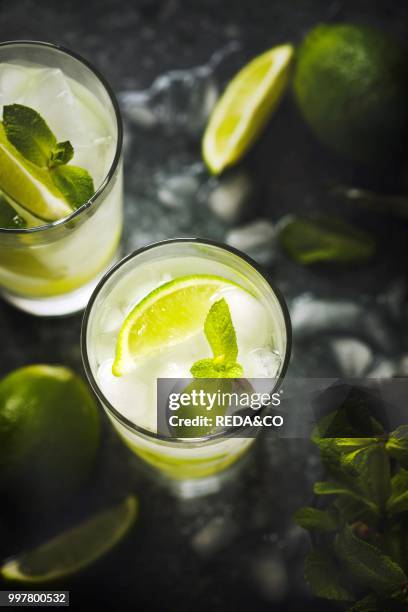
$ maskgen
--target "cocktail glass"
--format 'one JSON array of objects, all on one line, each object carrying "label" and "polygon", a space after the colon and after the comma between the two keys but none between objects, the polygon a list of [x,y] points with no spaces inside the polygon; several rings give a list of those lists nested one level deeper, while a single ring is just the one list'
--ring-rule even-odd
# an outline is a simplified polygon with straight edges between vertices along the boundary
[{"label": "cocktail glass", "polygon": [[[102,274],[117,259],[122,226],[122,126],[118,106],[111,88],[104,79],[89,63],[72,52],[49,43],[18,41],[0,43],[0,106],[20,101],[21,97],[16,99],[7,97],[10,90],[17,91],[20,86],[24,89],[23,102],[41,114],[59,138],[71,140],[82,167],[87,168],[93,177],[96,191],[89,200],[67,217],[54,221],[20,229],[0,228],[0,293],[5,299],[21,309],[36,315],[66,315],[83,309]],[[81,109],[83,116],[78,116],[77,108]],[[27,75],[33,79],[27,84]]]},{"label": "cocktail glass", "polygon": [[[82,352],[84,365],[90,384],[114,426],[127,445],[142,459],[179,489],[190,492],[198,489],[194,485],[205,480],[210,483],[248,450],[255,438],[240,436],[237,430],[229,430],[192,439],[178,438],[157,432],[157,405],[156,390],[157,378],[183,378],[190,375],[187,364],[191,364],[196,350],[205,340],[198,334],[149,359],[135,371],[118,378],[112,374],[112,364],[119,330],[126,316],[141,299],[164,283],[178,278],[197,275],[215,275],[239,285],[242,289],[225,294],[231,309],[240,352],[239,359],[247,375],[253,378],[271,378],[274,392],[284,375],[290,358],[291,338],[291,326],[287,308],[281,295],[270,283],[255,262],[235,249],[208,241],[196,239],[175,239],[147,246],[127,256],[107,273],[94,291],[84,315],[82,331]],[[199,485],[200,492],[208,489]]]}]

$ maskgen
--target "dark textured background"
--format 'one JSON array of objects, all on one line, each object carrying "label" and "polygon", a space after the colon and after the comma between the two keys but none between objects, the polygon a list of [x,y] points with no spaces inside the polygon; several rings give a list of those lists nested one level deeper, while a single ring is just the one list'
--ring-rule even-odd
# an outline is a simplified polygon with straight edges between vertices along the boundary
[{"label": "dark textured background", "polygon": [[[292,512],[307,499],[318,466],[308,443],[261,441],[248,459],[238,479],[217,495],[193,501],[178,501],[148,479],[136,459],[129,454],[107,427],[99,465],[89,486],[78,499],[46,516],[0,521],[0,552],[3,557],[38,542],[98,508],[104,508],[132,490],[141,498],[140,520],[128,538],[110,555],[76,578],[55,586],[71,590],[71,607],[94,604],[112,610],[247,610],[329,610],[329,605],[312,602],[302,579],[302,557],[308,547],[307,539],[291,522]],[[407,38],[408,5],[400,1],[353,0],[349,2],[318,0],[284,2],[280,0],[168,1],[95,0],[75,1],[0,0],[0,38],[45,40],[66,45],[87,58],[102,72],[117,92],[148,87],[157,75],[174,68],[186,68],[207,62],[212,53],[231,40],[240,40],[243,61],[280,42],[297,41],[316,21],[339,20],[371,23]],[[247,217],[278,219],[283,213],[339,207],[327,194],[326,182],[349,182],[399,192],[407,189],[403,170],[394,166],[381,172],[355,167],[327,153],[310,135],[288,99],[275,116],[267,132],[244,163],[259,188],[259,195]],[[364,293],[368,304],[394,276],[399,277],[406,268],[406,227],[400,222],[375,218],[346,206],[343,214],[376,232],[382,250],[373,265],[352,271],[304,271],[282,259],[271,271],[288,298],[310,288],[321,296],[358,297]],[[140,182],[149,182],[149,159],[160,149],[165,167],[176,143],[167,142],[167,148],[129,133],[130,143],[126,152],[126,223],[125,251],[158,238],[193,234],[220,239],[229,228],[218,222],[206,223],[207,211],[184,215],[140,196]],[[81,372],[79,341],[81,316],[57,320],[36,320],[1,303],[0,308],[0,375],[30,362],[64,363]],[[189,143],[187,159],[199,158],[199,142]],[[402,351],[391,345],[389,359]]]}]

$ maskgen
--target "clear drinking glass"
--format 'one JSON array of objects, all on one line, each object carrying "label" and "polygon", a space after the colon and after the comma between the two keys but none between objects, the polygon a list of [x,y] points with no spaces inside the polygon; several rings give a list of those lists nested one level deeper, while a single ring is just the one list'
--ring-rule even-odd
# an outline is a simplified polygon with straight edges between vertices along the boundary
[{"label": "clear drinking glass", "polygon": [[[90,111],[89,118],[96,117],[106,130],[109,148],[103,151],[103,167],[93,155],[102,155],[102,143],[96,140],[89,152],[89,161],[93,162],[97,172],[101,172],[100,179],[95,185],[96,191],[90,199],[68,217],[43,225],[22,229],[10,229],[0,228],[0,292],[5,299],[21,309],[36,315],[66,315],[83,309],[102,274],[117,259],[122,227],[122,127],[119,109],[114,94],[106,81],[89,63],[72,52],[48,43],[19,41],[0,44],[0,64],[8,64],[29,69],[40,67],[50,69],[50,78],[44,81],[44,92],[37,84],[36,96],[49,95],[49,104],[55,106],[55,121],[59,120],[58,105],[67,103],[63,96],[64,92],[58,93],[58,79],[65,78],[78,89],[78,95]],[[86,160],[88,153],[84,145],[82,154]],[[75,115],[72,124],[75,129]]]},{"label": "clear drinking glass", "polygon": [[[264,335],[266,327],[272,330],[274,350],[279,357],[273,376],[275,389],[284,376],[290,358],[291,338],[291,329],[288,311],[282,296],[270,283],[255,263],[237,250],[212,242],[195,239],[175,239],[154,244],[141,249],[126,257],[107,273],[94,291],[84,315],[81,344],[84,365],[90,384],[114,426],[127,445],[141,458],[169,480],[183,482],[188,487],[196,480],[212,478],[236,461],[249,447],[254,440],[248,437],[240,437],[236,430],[219,433],[192,440],[161,435],[154,431],[154,417],[150,428],[137,422],[138,410],[142,414],[146,400],[145,386],[128,386],[129,382],[111,379],[112,384],[117,385],[117,401],[112,395],[108,398],[101,385],[100,372],[106,358],[113,353],[118,328],[126,315],[147,291],[140,287],[149,287],[149,292],[158,287],[163,280],[200,274],[213,274],[238,283],[262,304],[266,318],[259,322],[259,335]],[[256,330],[256,322],[244,319],[246,313],[242,312],[243,318],[235,324],[238,340],[241,332],[240,325],[253,325]],[[179,348],[175,345],[172,360],[176,363]],[[170,365],[165,376],[177,377]],[[241,350],[240,361],[246,357]],[[146,382],[156,385],[155,380]],[[154,404],[150,403],[152,412]]]}]

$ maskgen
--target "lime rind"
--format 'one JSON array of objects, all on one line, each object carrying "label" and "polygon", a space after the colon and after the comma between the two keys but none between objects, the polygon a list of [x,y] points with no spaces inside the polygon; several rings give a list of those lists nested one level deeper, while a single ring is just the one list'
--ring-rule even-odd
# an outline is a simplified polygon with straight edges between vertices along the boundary
[{"label": "lime rind", "polygon": [[[202,274],[179,277],[156,288],[138,303],[127,316],[118,335],[115,358],[112,368],[112,372],[115,376],[119,377],[133,369],[137,357],[146,357],[160,351],[160,348],[173,346],[193,336],[204,324],[205,317],[211,304],[210,299],[223,288],[233,286],[245,291],[243,287],[233,281],[219,276]],[[202,310],[202,317],[196,317],[196,322],[191,324],[190,328],[185,328],[179,336],[168,337],[157,344],[153,342],[149,348],[138,355],[131,349],[130,344],[131,335],[135,328],[136,324],[147,311],[160,300],[187,289],[191,289],[191,296],[198,291],[200,286],[207,287],[210,291],[200,293]],[[192,322],[194,319],[194,308],[190,312]],[[176,312],[174,316],[175,323],[180,313]]]},{"label": "lime rind", "polygon": [[[137,517],[138,503],[135,496],[129,496],[119,505],[97,515],[77,526],[50,540],[33,551],[21,555],[6,562],[0,569],[1,574],[6,580],[28,583],[38,583],[49,582],[64,578],[78,572],[96,561],[114,547],[127,533]],[[83,551],[81,551],[81,544],[86,538],[88,546],[90,542],[89,533],[95,536],[92,547],[83,547]],[[40,572],[36,573],[35,564],[41,568]],[[78,550],[84,553],[82,557],[78,557]],[[51,565],[47,571],[47,561]]]},{"label": "lime rind", "polygon": [[276,47],[256,57],[243,68],[231,81],[216,106],[210,118],[203,140],[203,158],[212,174],[218,174],[227,167],[241,159],[254,142],[275,109],[278,105],[289,84],[290,68],[294,53],[294,48],[290,43]]}]

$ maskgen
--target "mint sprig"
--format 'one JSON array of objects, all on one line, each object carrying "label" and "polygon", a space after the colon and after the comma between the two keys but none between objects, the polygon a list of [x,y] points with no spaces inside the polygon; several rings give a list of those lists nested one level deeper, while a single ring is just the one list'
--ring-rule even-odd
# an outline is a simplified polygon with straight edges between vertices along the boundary
[{"label": "mint sprig", "polygon": [[3,123],[7,138],[20,153],[29,161],[39,167],[46,168],[51,168],[55,166],[68,163],[73,156],[74,151],[70,141],[59,142],[41,115],[33,109],[27,106],[19,104],[13,104],[4,106],[3,113]]},{"label": "mint sprig", "polygon": [[235,331],[227,302],[223,297],[211,306],[206,318],[204,326],[204,331],[208,342],[213,352],[213,358],[207,358],[199,360],[193,364],[190,371],[194,378],[238,378],[243,376],[243,367],[236,361],[238,356],[238,348]]},{"label": "mint sprig", "polygon": [[55,186],[60,192],[63,199],[74,209],[78,208],[92,196],[95,191],[93,180],[88,171],[80,167],[67,165],[74,156],[74,148],[69,141],[58,142],[56,137],[42,116],[35,110],[27,106],[19,104],[13,104],[3,106],[3,125],[8,140],[28,162],[49,172],[50,177]]},{"label": "mint sprig", "polygon": [[327,482],[315,482],[313,490],[317,500],[315,506],[299,509],[294,518],[298,524],[312,533],[312,550],[306,562],[306,578],[312,590],[318,597],[341,601],[349,599],[355,603],[348,608],[348,612],[408,611],[408,544],[407,529],[408,507],[408,425],[403,425],[389,434],[373,414],[378,415],[378,405],[371,403],[370,395],[363,390],[353,389],[337,410],[322,419],[314,431],[312,438],[319,448],[322,462],[328,477]]}]

